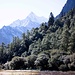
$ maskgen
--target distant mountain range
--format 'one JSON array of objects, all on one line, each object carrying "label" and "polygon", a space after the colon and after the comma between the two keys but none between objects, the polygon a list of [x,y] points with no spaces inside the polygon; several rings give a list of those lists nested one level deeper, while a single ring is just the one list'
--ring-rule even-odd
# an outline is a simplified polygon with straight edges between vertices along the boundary
[{"label": "distant mountain range", "polygon": [[36,16],[32,11],[25,19],[21,20],[19,20],[19,19],[15,21],[9,25],[7,26],[3,26],[0,30],[0,44],[3,42],[6,44],[10,43],[12,40],[14,36],[19,36],[20,37],[23,35],[21,34],[27,31],[27,30],[31,30],[33,28],[39,27],[42,22],[47,22],[47,19],[43,17],[40,17]]}]

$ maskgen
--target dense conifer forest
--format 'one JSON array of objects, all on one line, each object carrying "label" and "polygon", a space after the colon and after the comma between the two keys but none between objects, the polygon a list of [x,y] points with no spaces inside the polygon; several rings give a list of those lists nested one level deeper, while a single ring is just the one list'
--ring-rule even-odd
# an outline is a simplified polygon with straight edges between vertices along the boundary
[{"label": "dense conifer forest", "polygon": [[34,28],[30,31],[27,31],[27,33],[23,33],[22,35],[22,39],[21,39],[18,37],[13,37],[13,41],[10,44],[6,45],[3,43],[0,45],[0,69],[11,70],[34,70],[32,69],[37,70],[47,70],[54,71],[52,70],[61,71],[67,71],[71,70],[74,71],[75,69],[75,9],[73,9],[69,11],[66,15],[59,18],[60,19],[55,19],[52,12],[50,14],[49,20],[47,24],[46,22],[41,24],[39,28]]}]

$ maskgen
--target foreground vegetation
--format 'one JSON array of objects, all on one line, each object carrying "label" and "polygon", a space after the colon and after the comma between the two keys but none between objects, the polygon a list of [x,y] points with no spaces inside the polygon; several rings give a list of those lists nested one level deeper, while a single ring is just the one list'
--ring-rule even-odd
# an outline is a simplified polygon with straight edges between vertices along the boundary
[{"label": "foreground vegetation", "polygon": [[34,70],[32,69],[41,70],[49,70],[54,71],[52,70],[61,71],[70,71],[68,70],[74,71],[75,69],[75,9],[72,9],[72,10],[68,12],[65,16],[60,17],[60,18],[55,20],[53,15],[51,12],[50,15],[48,23],[42,23],[39,28],[35,28],[34,30],[34,28],[29,32],[28,30],[27,33],[23,33],[22,35],[22,39],[20,39],[17,37],[13,37],[13,41],[10,44],[6,45],[3,43],[2,44],[0,47],[0,69],[3,69],[8,70],[6,69],[13,70]]}]

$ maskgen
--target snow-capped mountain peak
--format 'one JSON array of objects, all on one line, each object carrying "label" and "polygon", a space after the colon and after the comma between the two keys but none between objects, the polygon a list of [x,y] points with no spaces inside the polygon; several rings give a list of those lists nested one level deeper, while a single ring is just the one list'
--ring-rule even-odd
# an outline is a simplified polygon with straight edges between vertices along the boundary
[{"label": "snow-capped mountain peak", "polygon": [[27,16],[26,20],[27,18],[34,22],[42,23],[43,22],[47,22],[47,19],[44,17],[43,16],[41,17],[38,16],[32,12]]},{"label": "snow-capped mountain peak", "polygon": [[[17,27],[17,26],[21,27],[22,26],[26,27],[28,24],[28,27],[30,23],[33,22],[34,22],[34,24],[36,23],[41,24],[43,22],[47,22],[47,19],[43,17],[40,17],[36,16],[32,11],[25,19],[21,20],[19,20],[19,19],[15,21],[11,24],[9,26],[13,27]],[[31,25],[30,26],[31,28]],[[35,26],[36,26],[37,25],[35,25]],[[33,27],[33,26],[32,25],[32,27]]]},{"label": "snow-capped mountain peak", "polygon": [[37,16],[32,12],[27,16],[32,17]]}]

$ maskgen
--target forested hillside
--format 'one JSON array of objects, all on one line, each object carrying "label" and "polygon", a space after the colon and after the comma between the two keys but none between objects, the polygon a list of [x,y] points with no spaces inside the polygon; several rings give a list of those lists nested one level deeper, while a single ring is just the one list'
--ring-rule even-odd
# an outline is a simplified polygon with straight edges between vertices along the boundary
[{"label": "forested hillside", "polygon": [[13,37],[13,39],[12,43],[11,43],[7,45],[6,46],[3,42],[2,45],[0,47],[0,65],[1,63],[0,68],[3,69],[8,69],[12,70],[10,69],[17,70],[17,69],[24,70],[30,70],[34,69],[43,70],[49,70],[53,71],[51,70],[62,71],[60,70],[64,71],[73,70],[71,71],[75,70],[75,9],[70,10],[65,16],[64,16],[58,19],[54,20],[54,18],[53,13],[50,13],[50,15],[48,23],[42,23],[39,28],[34,28],[29,32],[28,30],[26,34],[24,32],[22,35],[22,39],[20,39],[17,37]]}]

